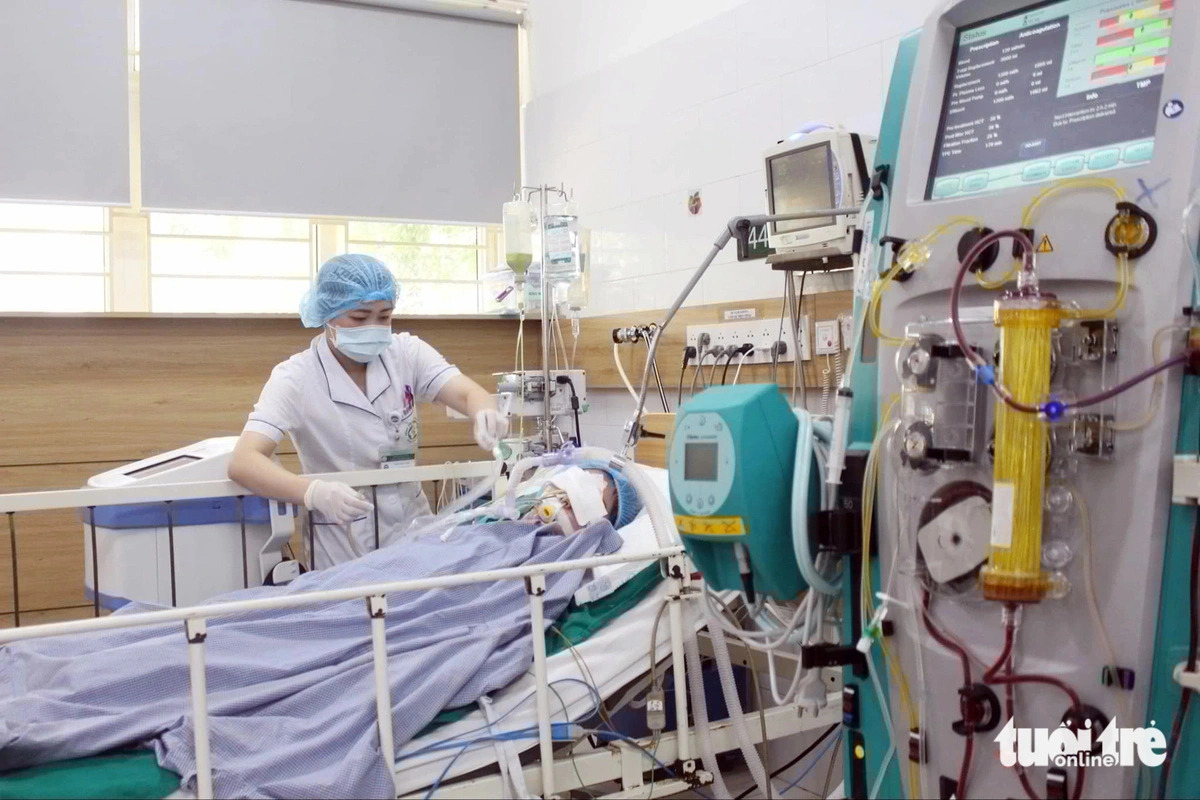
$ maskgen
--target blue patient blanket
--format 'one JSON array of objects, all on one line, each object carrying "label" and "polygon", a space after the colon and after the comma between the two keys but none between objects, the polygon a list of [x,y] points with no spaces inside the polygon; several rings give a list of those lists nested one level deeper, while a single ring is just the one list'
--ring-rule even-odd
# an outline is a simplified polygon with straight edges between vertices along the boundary
[{"label": "blue patient blanket", "polygon": [[[379,752],[369,620],[363,599],[209,619],[207,645],[208,705],[215,793],[223,797],[391,797],[394,785]],[[181,623],[22,642],[0,648],[0,770],[96,754],[132,744],[152,744],[161,765],[176,772],[194,787],[195,765],[185,634]],[[522,676],[531,666],[533,641],[524,581],[506,580],[431,591],[398,593],[388,596],[387,639],[396,747],[401,747],[445,708],[464,706]],[[616,552],[622,541],[604,520],[571,537],[530,523],[502,522],[476,526],[443,543],[438,537],[402,542],[347,564],[302,576],[290,585],[238,591],[217,599],[233,600],[561,561]],[[584,576],[575,571],[548,575],[545,605],[547,624],[561,614]],[[149,610],[145,605],[123,609],[121,614]]]}]

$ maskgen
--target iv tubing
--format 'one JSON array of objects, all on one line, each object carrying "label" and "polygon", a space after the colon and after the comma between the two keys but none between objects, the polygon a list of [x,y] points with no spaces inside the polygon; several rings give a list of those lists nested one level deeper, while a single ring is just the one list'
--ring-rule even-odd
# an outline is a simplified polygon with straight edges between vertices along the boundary
[{"label": "iv tubing", "polygon": [[[952,289],[950,301],[950,314],[956,341],[969,363],[978,368],[985,368],[990,365],[967,344],[959,314],[959,303],[963,281],[970,267],[988,247],[1005,237],[1015,239],[1023,247],[1025,264],[1024,271],[1033,273],[1033,244],[1022,232],[1011,230],[1000,230],[981,238],[962,261]],[[1188,361],[1188,355],[1181,354],[1154,366],[1115,386],[1088,397],[1063,403],[1064,409],[1086,407],[1104,402],[1163,371]],[[1016,401],[1009,390],[998,382],[992,382],[991,387],[994,394],[1013,410],[1036,415],[1041,412],[1041,408]]]}]

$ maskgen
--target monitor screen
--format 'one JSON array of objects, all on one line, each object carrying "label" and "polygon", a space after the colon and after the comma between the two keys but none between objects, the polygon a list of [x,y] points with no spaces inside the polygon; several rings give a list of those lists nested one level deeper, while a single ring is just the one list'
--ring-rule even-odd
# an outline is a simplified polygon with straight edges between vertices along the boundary
[{"label": "monitor screen", "polygon": [[688,481],[704,481],[715,482],[718,477],[718,443],[695,443],[685,445],[684,460],[684,478]]},{"label": "monitor screen", "polygon": [[[792,151],[770,158],[768,162],[770,182],[771,210],[772,214],[786,214],[812,209],[834,207],[834,159],[828,141],[820,144]],[[774,233],[785,233],[833,225],[837,220],[830,217],[779,222],[774,224]]]},{"label": "monitor screen", "polygon": [[1151,159],[1173,24],[1174,0],[1057,0],[959,29],[956,34],[926,197],[935,200],[1015,187],[1142,164]]},{"label": "monitor screen", "polygon": [[161,473],[182,465],[200,460],[198,456],[182,455],[170,459],[133,470],[124,474],[128,477],[147,477]]}]

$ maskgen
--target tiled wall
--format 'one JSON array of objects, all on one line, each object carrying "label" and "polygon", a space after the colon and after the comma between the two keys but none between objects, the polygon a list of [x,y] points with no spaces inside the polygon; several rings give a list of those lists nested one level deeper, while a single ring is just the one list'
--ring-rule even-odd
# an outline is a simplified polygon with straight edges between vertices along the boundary
[{"label": "tiled wall", "polygon": [[[563,183],[574,189],[583,224],[593,230],[593,285],[589,313],[597,315],[668,306],[730,216],[765,211],[762,151],[812,120],[836,123],[861,131],[876,133],[899,36],[919,26],[940,0],[532,0],[530,14],[534,99],[526,108],[526,175],[531,182]],[[760,262],[738,267],[732,245],[725,250],[689,301],[697,304],[781,296],[783,280]],[[703,211],[692,217],[685,208],[689,191],[701,190]],[[816,280],[808,291],[831,288]]]},{"label": "tiled wall", "polygon": [[[899,37],[921,25],[940,0],[531,0],[530,30],[533,101],[526,107],[526,163],[529,182],[563,183],[574,190],[584,227],[592,228],[592,291],[588,314],[603,315],[669,306],[731,215],[765,211],[762,151],[808,122],[822,121],[869,133],[876,133]],[[724,251],[688,300],[691,305],[782,296],[782,278],[760,262],[738,265],[732,245]],[[586,443],[617,448],[634,403],[625,391],[590,389],[591,412],[582,418]],[[846,288],[846,278],[812,277],[806,292]],[[694,217],[685,209],[688,193],[700,189],[703,211]],[[652,395],[646,407],[660,408]]]},{"label": "tiled wall", "polygon": [[[623,427],[633,413],[635,404],[628,392],[623,390],[589,390],[588,397],[591,411],[581,417],[583,440],[586,445],[603,447],[612,450],[619,450],[624,440]],[[649,412],[661,411],[661,404],[655,392],[647,400],[646,407]],[[673,406],[675,397],[670,397]]]}]

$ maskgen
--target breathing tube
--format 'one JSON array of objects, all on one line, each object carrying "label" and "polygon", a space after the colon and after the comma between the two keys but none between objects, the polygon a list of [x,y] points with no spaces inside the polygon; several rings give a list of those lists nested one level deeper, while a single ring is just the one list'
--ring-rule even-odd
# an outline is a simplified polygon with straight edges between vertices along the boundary
[{"label": "breathing tube", "polygon": [[[711,637],[715,659],[727,709],[741,753],[762,797],[767,797],[767,774],[758,752],[749,736],[729,653],[723,630],[712,617],[706,606],[705,614]],[[698,669],[688,671],[698,674]]]},{"label": "breathing tube", "polygon": [[[720,771],[715,748],[712,741],[707,709],[701,662],[698,647],[695,621],[690,619],[685,626],[684,647],[687,661],[686,670],[695,731],[699,740],[700,752],[705,767],[713,776],[713,788],[717,798],[727,798],[731,796]],[[682,691],[682,687],[676,687],[676,691]]]},{"label": "breathing tube", "polygon": [[[801,574],[810,587],[824,595],[838,595],[841,588],[818,569],[812,552],[808,529],[809,510],[808,503],[815,436],[828,443],[829,436],[824,426],[815,426],[808,412],[801,409],[794,409],[799,424],[797,432],[796,447],[793,471],[791,522],[794,550]],[[823,494],[822,509],[826,505]]]}]

